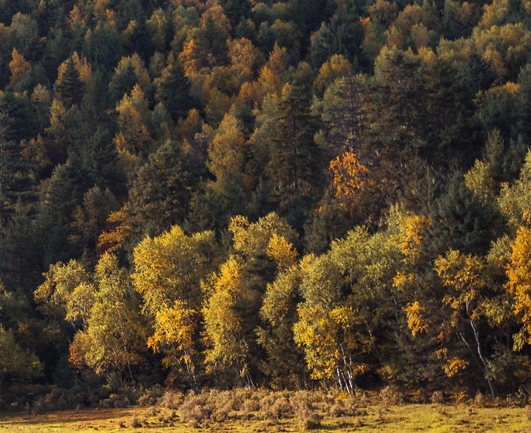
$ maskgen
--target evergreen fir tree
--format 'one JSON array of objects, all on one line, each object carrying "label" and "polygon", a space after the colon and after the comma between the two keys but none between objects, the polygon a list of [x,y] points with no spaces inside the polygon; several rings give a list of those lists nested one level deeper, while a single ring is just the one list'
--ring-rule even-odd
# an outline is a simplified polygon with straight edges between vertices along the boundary
[{"label": "evergreen fir tree", "polygon": [[189,80],[185,75],[184,70],[178,61],[170,64],[162,73],[162,75],[157,82],[157,91],[156,95],[159,101],[163,103],[166,109],[170,114],[174,122],[177,122],[180,118],[185,119],[190,109],[194,107],[193,98],[190,93],[191,85]]},{"label": "evergreen fir tree", "polygon": [[66,108],[70,108],[73,105],[77,105],[81,103],[84,93],[84,85],[81,81],[78,72],[75,67],[75,66],[72,56],[61,66],[65,69],[60,68],[60,73],[55,85],[55,89],[57,96],[63,103]]}]

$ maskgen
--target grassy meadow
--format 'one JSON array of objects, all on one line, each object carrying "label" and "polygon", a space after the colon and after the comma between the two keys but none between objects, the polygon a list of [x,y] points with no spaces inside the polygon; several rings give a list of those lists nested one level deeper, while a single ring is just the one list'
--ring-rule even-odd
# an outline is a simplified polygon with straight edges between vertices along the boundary
[{"label": "grassy meadow", "polygon": [[342,395],[326,396],[309,393],[277,393],[258,391],[251,393],[230,391],[190,395],[168,393],[158,400],[155,405],[120,408],[103,408],[35,413],[31,411],[0,414],[0,431],[24,433],[109,432],[147,432],[152,433],[175,432],[287,432],[383,432],[390,433],[433,432],[437,433],[480,432],[521,433],[531,431],[531,410],[515,405],[496,405],[473,401],[462,403],[441,403],[407,404],[380,399],[373,400]]}]

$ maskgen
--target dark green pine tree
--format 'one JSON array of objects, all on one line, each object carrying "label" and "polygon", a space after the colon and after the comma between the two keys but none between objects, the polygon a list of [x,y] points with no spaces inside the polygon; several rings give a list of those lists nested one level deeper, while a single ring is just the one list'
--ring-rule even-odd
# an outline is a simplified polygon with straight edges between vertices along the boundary
[{"label": "dark green pine tree", "polygon": [[228,47],[227,42],[229,35],[225,28],[215,20],[212,16],[208,16],[202,26],[196,30],[193,38],[197,46],[196,59],[201,67],[209,67],[222,66],[228,64]]},{"label": "dark green pine tree", "polygon": [[39,126],[37,116],[35,116],[34,108],[26,94],[17,94],[11,91],[0,92],[0,114],[6,117],[1,121],[5,126],[3,133],[4,139],[19,142],[24,139],[28,139],[33,138],[37,135]]},{"label": "dark green pine tree", "polygon": [[271,138],[269,148],[269,159],[265,171],[268,177],[271,202],[275,204],[281,215],[286,216],[290,224],[298,229],[302,229],[314,200],[321,196],[323,164],[319,149],[314,140],[314,136],[319,126],[316,118],[310,111],[312,94],[310,87],[312,71],[307,63],[300,63],[290,87],[282,97],[275,122],[277,126]]},{"label": "dark green pine tree", "polygon": [[148,162],[141,168],[129,192],[129,201],[127,207],[127,224],[131,227],[132,237],[131,241],[133,245],[144,237],[146,233],[153,236],[158,235],[176,224],[183,225],[186,220],[194,182],[191,176],[189,156],[180,145],[168,139],[150,158]]},{"label": "dark green pine tree", "polygon": [[161,78],[157,82],[157,98],[165,107],[170,114],[175,123],[181,118],[186,118],[188,112],[194,105],[192,96],[190,94],[191,85],[180,63],[174,62],[163,71]]},{"label": "dark green pine tree", "polygon": [[81,103],[85,91],[84,86],[80,79],[79,74],[75,67],[74,60],[70,58],[65,61],[65,68],[59,76],[55,85],[55,91],[58,98],[64,105],[67,109],[73,105],[78,105]]},{"label": "dark green pine tree", "polygon": [[0,279],[11,289],[26,289],[31,293],[31,286],[42,271],[38,265],[39,261],[36,257],[37,249],[32,239],[31,221],[35,211],[36,195],[36,179],[37,165],[32,160],[25,156],[23,144],[5,138],[9,133],[10,118],[4,113],[0,113]]},{"label": "dark green pine tree", "polygon": [[105,21],[99,21],[94,30],[89,29],[85,37],[83,51],[94,68],[100,67],[110,72],[116,67],[123,55],[123,47],[118,30],[109,23]]},{"label": "dark green pine tree", "polygon": [[376,79],[369,81],[364,92],[366,111],[366,123],[371,126],[362,130],[362,148],[358,155],[359,159],[369,170],[371,194],[371,219],[373,224],[378,223],[391,205],[398,202],[404,197],[416,195],[410,190],[419,182],[418,174],[430,169],[426,164],[429,146],[416,129],[419,110],[416,106],[422,92],[422,82],[419,70],[419,61],[410,53],[392,48],[385,56],[379,56],[376,66],[377,70]]},{"label": "dark green pine tree", "polygon": [[103,190],[96,186],[86,192],[83,198],[83,203],[75,208],[73,215],[73,220],[71,226],[71,235],[69,240],[79,251],[83,251],[83,259],[92,264],[95,264],[101,251],[98,250],[98,239],[100,234],[107,225],[107,219],[110,213],[119,209],[119,203],[109,189]]},{"label": "dark green pine tree", "polygon": [[31,208],[23,205],[19,200],[10,213],[10,219],[1,230],[0,255],[0,280],[11,290],[22,289],[29,299],[31,299],[33,291],[41,281],[42,274],[45,270],[42,265],[41,249],[39,239],[34,236],[34,231],[33,222],[34,216]]},{"label": "dark green pine tree", "polygon": [[250,15],[252,11],[252,6],[250,0],[220,0],[219,2],[223,8],[225,14],[229,20],[233,29],[236,29],[239,23],[246,20]]},{"label": "dark green pine tree", "polygon": [[19,202],[21,206],[26,206],[35,201],[35,182],[33,174],[33,168],[30,161],[23,155],[23,146],[16,141],[5,139],[8,135],[10,120],[4,113],[0,113],[0,225],[4,226],[13,216],[15,207]]},{"label": "dark green pine tree", "polygon": [[76,207],[82,204],[84,195],[94,184],[90,171],[84,168],[80,159],[72,154],[65,164],[60,165],[55,168],[52,176],[43,183],[40,192],[41,208],[35,223],[37,236],[41,239],[44,266],[61,261],[67,261],[73,257],[77,258],[83,253],[70,242],[71,230],[71,225]]},{"label": "dark green pine tree", "polygon": [[333,240],[344,238],[353,225],[348,215],[349,210],[339,204],[327,191],[319,203],[319,206],[313,209],[304,228],[304,248],[306,253],[323,254],[328,250]]},{"label": "dark green pine tree", "polygon": [[311,33],[317,30],[321,25],[321,23],[328,21],[332,13],[331,2],[320,0],[290,0],[286,2],[290,12],[290,18],[296,23],[298,28],[303,34],[305,40],[308,40]]},{"label": "dark green pine tree", "polygon": [[138,80],[133,64],[130,61],[123,70],[114,74],[109,84],[109,88],[113,97],[115,101],[120,101],[124,96],[129,94],[134,87]]},{"label": "dark green pine tree", "polygon": [[430,216],[432,223],[428,231],[424,245],[427,250],[427,255],[433,259],[451,249],[458,250],[465,254],[485,255],[491,247],[491,243],[501,235],[504,224],[499,212],[492,206],[484,205],[465,184],[461,176],[454,176],[449,183],[447,192],[438,199]]},{"label": "dark green pine tree", "polygon": [[[313,67],[318,68],[335,54],[341,54],[355,65],[359,65],[362,69],[369,69],[373,65],[369,65],[365,55],[359,48],[363,44],[364,32],[363,26],[360,23],[359,12],[356,6],[352,5],[348,5],[344,8],[338,8],[330,19],[326,21],[322,15],[319,22],[319,27],[315,29],[311,37],[311,46],[309,49],[309,55]],[[300,2],[304,7],[304,2]]]},{"label": "dark green pine tree", "polygon": [[64,30],[59,29],[47,38],[45,49],[39,64],[43,67],[44,71],[50,82],[55,82],[57,78],[57,71],[59,66],[65,58],[68,58],[71,52],[74,51],[72,47],[72,42]]},{"label": "dark green pine tree", "polygon": [[126,188],[126,176],[119,163],[119,159],[117,150],[112,140],[114,133],[109,130],[103,123],[96,126],[88,120],[83,126],[82,132],[84,132],[79,144],[74,151],[80,160],[83,167],[90,175],[96,185],[104,190],[108,189],[114,193],[117,197],[125,197],[127,193]]},{"label": "dark green pine tree", "polygon": [[522,135],[528,143],[531,139],[531,115],[530,117],[531,109],[531,63],[522,68],[518,77],[519,90],[518,95],[518,101],[516,109],[516,116],[517,120],[516,127],[516,132]]},{"label": "dark green pine tree", "polygon": [[363,86],[356,77],[350,75],[337,81],[331,85],[325,95],[323,104],[325,105],[322,115],[322,131],[326,156],[330,160],[339,155],[345,152],[353,152],[358,154],[362,147],[364,131],[367,127],[367,113],[364,105]]}]

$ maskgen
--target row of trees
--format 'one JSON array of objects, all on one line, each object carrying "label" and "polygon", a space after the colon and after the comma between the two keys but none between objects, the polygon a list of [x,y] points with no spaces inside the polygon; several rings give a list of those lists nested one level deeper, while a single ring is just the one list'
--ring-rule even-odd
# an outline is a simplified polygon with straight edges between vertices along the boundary
[{"label": "row of trees", "polygon": [[29,0],[14,2],[0,0],[0,273],[0,348],[0,387],[19,379],[68,386],[78,377],[117,375],[124,380],[149,383],[165,382],[188,387],[264,384],[279,387],[308,386],[318,380],[351,391],[360,384],[393,383],[411,389],[469,387],[494,394],[513,392],[528,381],[529,307],[527,273],[528,213],[531,70],[528,61],[531,44],[529,8],[525,2],[369,1],[131,0]]},{"label": "row of trees", "polygon": [[[274,212],[252,223],[242,215],[231,219],[226,240],[218,240],[211,230],[188,235],[178,225],[157,237],[147,237],[135,247],[130,271],[120,265],[117,254],[105,252],[92,273],[77,260],[52,265],[34,296],[44,314],[70,322],[76,333],[70,347],[70,361],[77,369],[89,368],[99,375],[117,371],[134,380],[134,372],[140,372],[155,352],[168,372],[168,380],[195,388],[210,381],[222,386],[268,384],[278,387],[309,386],[311,379],[321,380],[353,392],[359,383],[375,377],[411,389],[433,390],[465,386],[495,395],[512,391],[529,380],[527,349],[530,340],[529,257],[530,232],[525,199],[530,190],[531,156],[530,152],[516,182],[498,184],[497,193],[484,196],[480,193],[493,178],[484,174],[501,162],[481,160],[463,177],[454,178],[448,192],[436,200],[431,215],[417,215],[399,206],[391,208],[385,226],[374,234],[358,226],[343,239],[333,241],[327,253],[299,255],[296,248],[298,234]],[[500,154],[499,133],[489,136],[489,151]]]}]

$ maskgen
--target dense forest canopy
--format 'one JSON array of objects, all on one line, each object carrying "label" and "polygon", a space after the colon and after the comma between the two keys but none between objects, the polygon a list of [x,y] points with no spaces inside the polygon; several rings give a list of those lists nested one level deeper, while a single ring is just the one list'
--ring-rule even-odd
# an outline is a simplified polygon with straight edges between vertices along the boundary
[{"label": "dense forest canopy", "polygon": [[335,385],[351,393],[357,388],[392,385],[411,392],[458,391],[496,395],[531,393],[531,9],[529,0],[396,0],[0,0],[0,393],[15,387],[35,385],[65,389],[121,384],[199,389],[203,387],[266,386],[277,389]]}]

